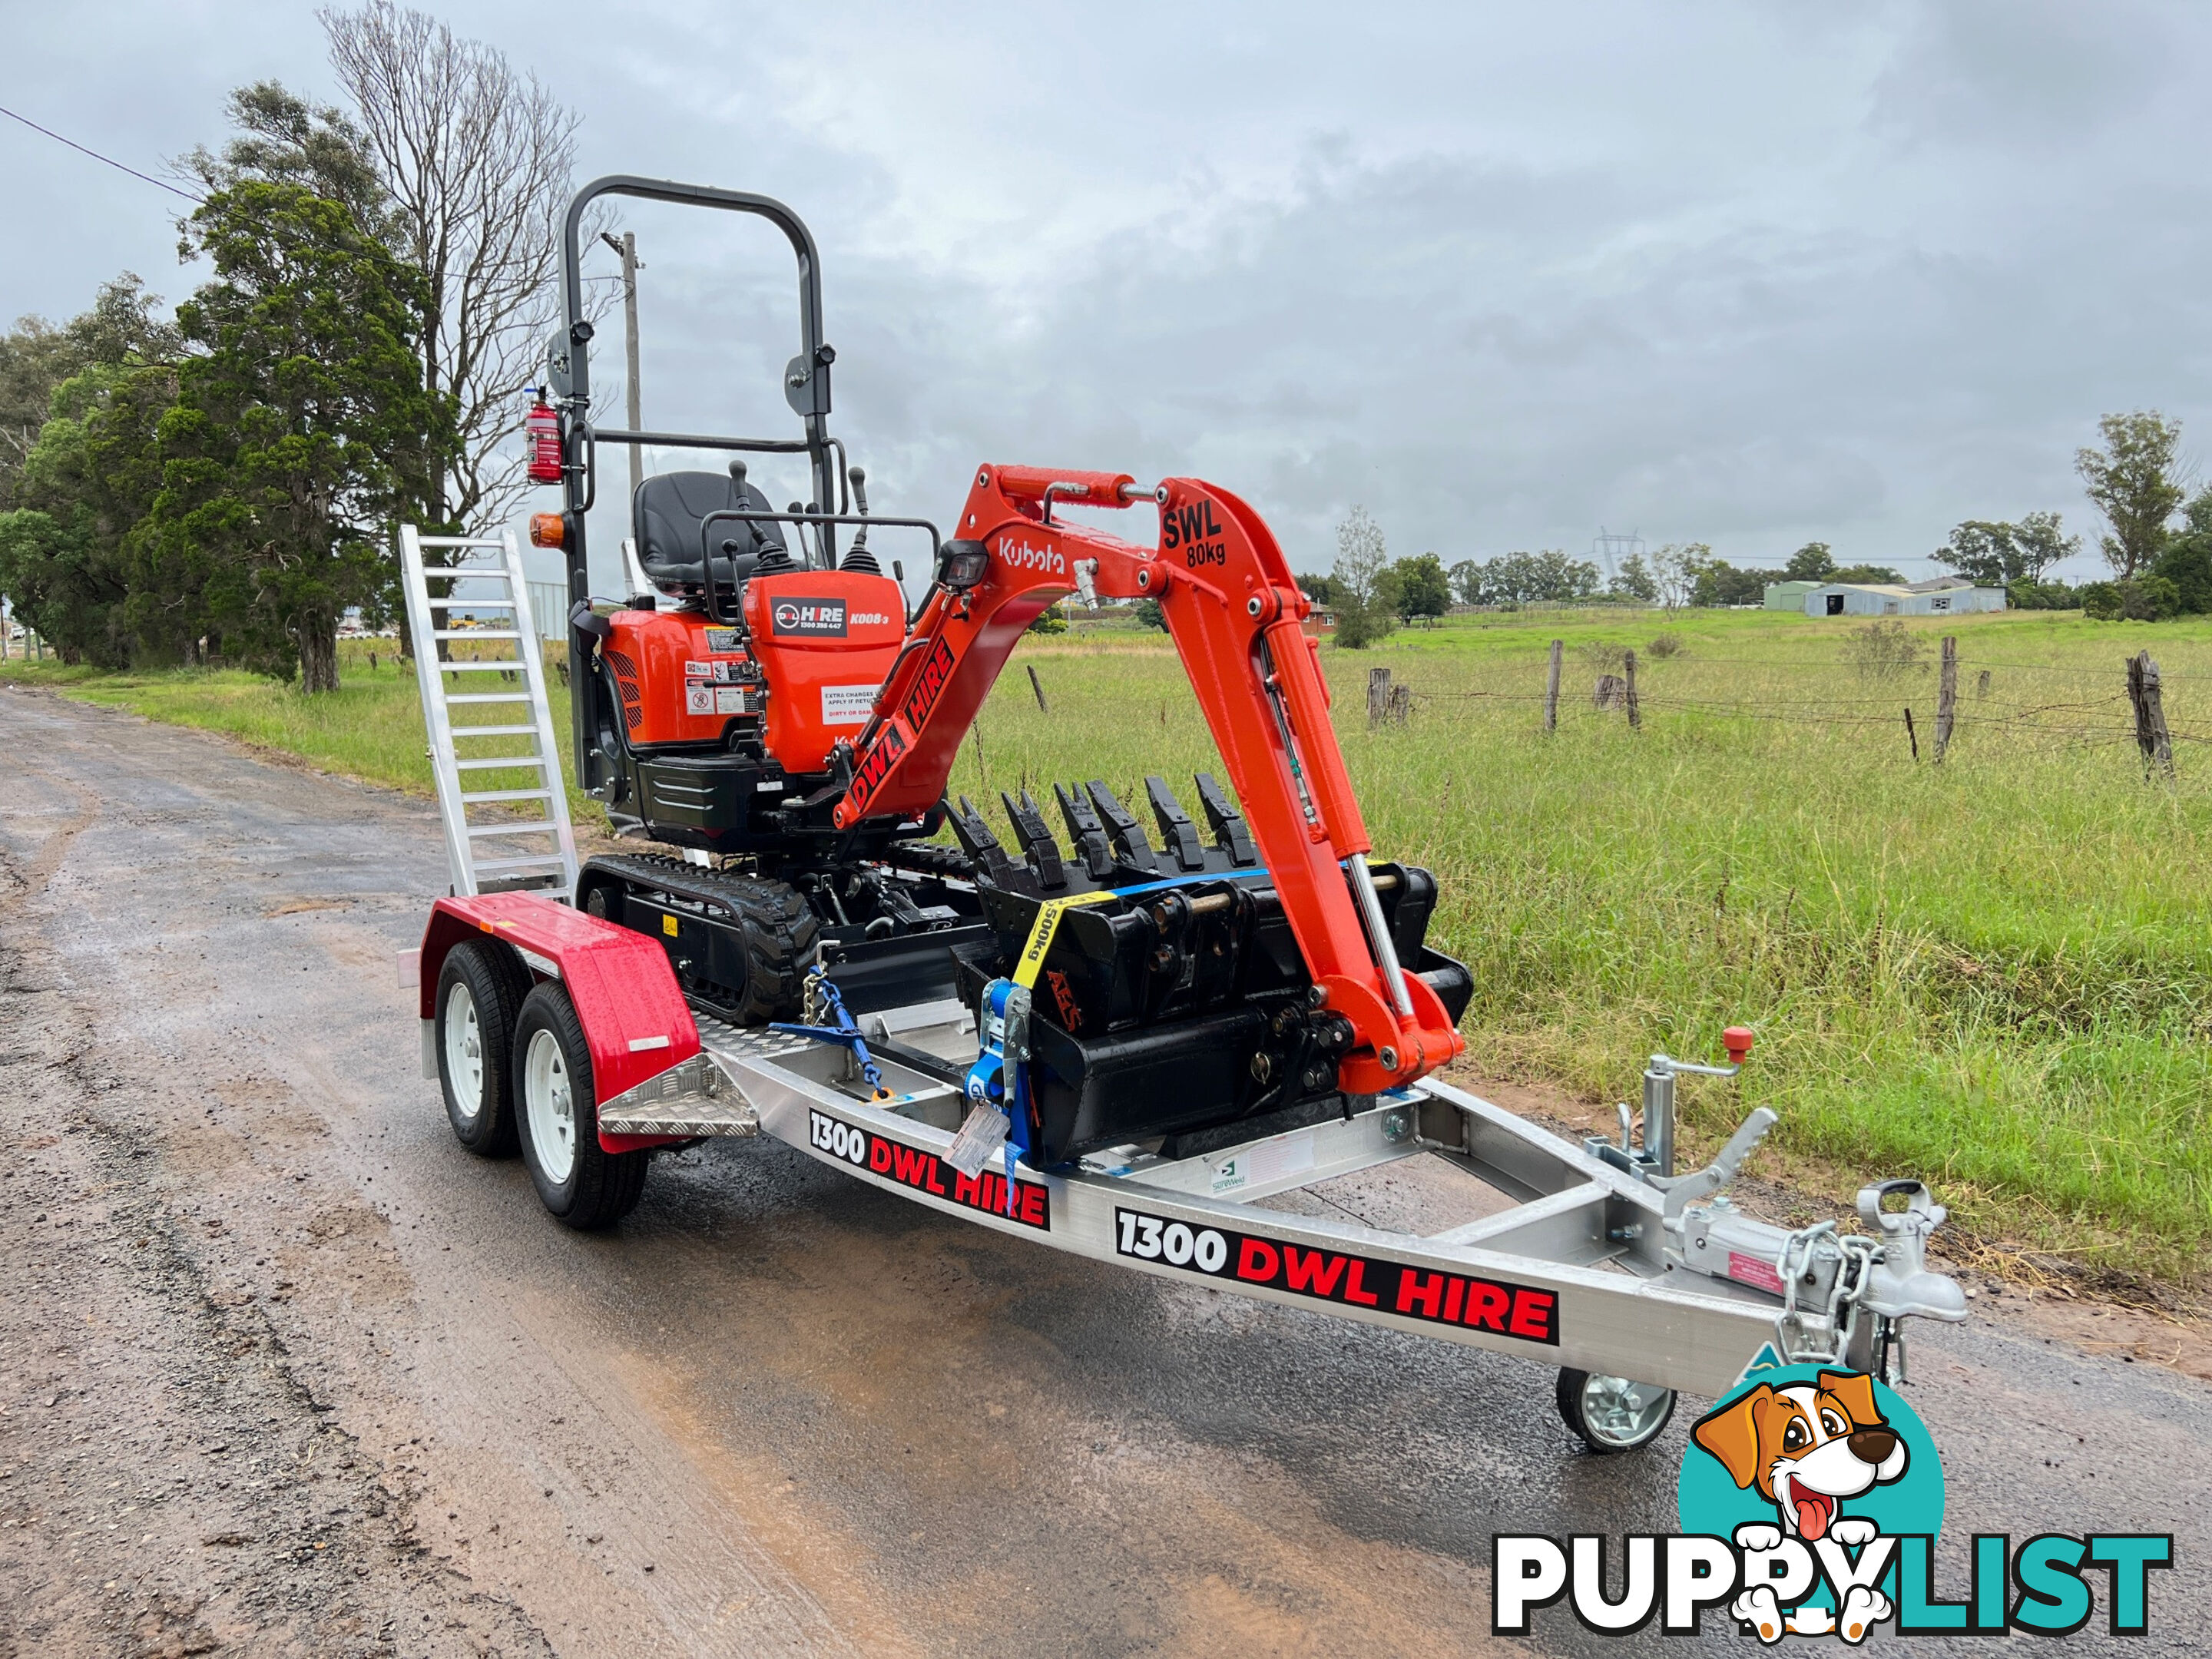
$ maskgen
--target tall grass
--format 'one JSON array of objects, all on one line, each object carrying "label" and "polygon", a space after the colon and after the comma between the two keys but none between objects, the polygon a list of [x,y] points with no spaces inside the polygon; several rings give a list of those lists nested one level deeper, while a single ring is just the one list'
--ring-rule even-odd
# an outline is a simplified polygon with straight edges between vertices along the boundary
[{"label": "tall grass", "polygon": [[[1928,669],[1869,679],[1848,662],[1849,627],[1790,617],[1683,615],[1668,624],[1683,651],[1638,667],[1644,727],[1595,711],[1577,646],[1601,641],[1644,647],[1660,624],[1649,616],[1583,624],[1557,617],[1413,631],[1365,653],[1324,650],[1343,744],[1379,853],[1434,869],[1443,894],[1431,938],[1470,964],[1477,989],[1464,1024],[1474,1062],[1492,1074],[1558,1083],[1591,1100],[1628,1094],[1648,1053],[1711,1053],[1723,1024],[1752,1022],[1763,1041],[1741,1085],[1685,1092],[1691,1125],[1717,1136],[1753,1103],[1778,1108],[1784,1144],[1862,1171],[1924,1176],[1969,1225],[2126,1270],[2190,1278],[2211,1234],[2212,940],[2206,938],[2212,748],[2183,744],[2179,782],[2147,785],[2126,723],[2122,657],[2147,644],[2161,658],[2173,726],[2212,724],[2212,627],[2124,629],[2028,616],[1922,624]],[[954,781],[971,793],[1081,775],[1132,790],[1149,771],[1179,780],[1216,760],[1166,642],[1076,640],[1028,645],[1052,700],[1049,717],[1011,676],[994,696]],[[1931,764],[1936,634],[1960,636],[1960,721],[1945,764]],[[1365,728],[1365,677],[1383,665],[1421,694],[1406,726]],[[1570,645],[1559,730],[1541,731],[1545,653],[1553,635]],[[1913,761],[1902,719],[1913,705],[1923,758]]]}]

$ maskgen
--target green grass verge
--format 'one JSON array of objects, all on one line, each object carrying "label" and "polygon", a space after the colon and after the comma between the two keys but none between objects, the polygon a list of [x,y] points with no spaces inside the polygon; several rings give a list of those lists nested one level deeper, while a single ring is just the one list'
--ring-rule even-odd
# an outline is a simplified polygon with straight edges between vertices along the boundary
[{"label": "green grass verge", "polygon": [[[1855,625],[1748,613],[1495,617],[1403,633],[1366,653],[1324,649],[1341,739],[1379,854],[1432,867],[1443,894],[1431,938],[1469,963],[1478,988],[1465,1024],[1474,1062],[1492,1074],[1560,1085],[1590,1100],[1630,1096],[1647,1053],[1711,1054],[1723,1023],[1753,1023],[1762,1042],[1741,1082],[1684,1090],[1692,1139],[1719,1136],[1754,1103],[1780,1110],[1784,1146],[1860,1173],[1924,1176],[1966,1226],[2124,1273],[2192,1282],[2212,1235],[2212,939],[2207,938],[2212,782],[2211,623],[2101,624],[2039,612],[1907,624],[1927,660],[1893,678],[1865,678],[1846,659]],[[1052,703],[1041,712],[1022,673],[1006,675],[960,756],[952,787],[971,793],[1098,777],[1137,799],[1147,772],[1177,783],[1219,763],[1170,647],[1162,636],[1114,633],[1024,641]],[[3,668],[153,717],[221,731],[378,782],[428,790],[411,675],[349,662],[345,690],[316,701],[238,675],[94,677]],[[2147,784],[2127,731],[2121,659],[2146,645],[2160,659],[2179,764],[2176,782]],[[1595,647],[1638,647],[1643,729],[1590,707]],[[1936,635],[1960,639],[1960,724],[1945,765],[1931,764]],[[1364,685],[1372,666],[1388,666],[1419,695],[1408,724],[1367,729]],[[1541,731],[1545,653],[1553,636],[1568,642],[1560,729]],[[1901,714],[1911,705],[1923,749],[1911,758]],[[1662,660],[1647,651],[1662,629],[1682,647]]]}]

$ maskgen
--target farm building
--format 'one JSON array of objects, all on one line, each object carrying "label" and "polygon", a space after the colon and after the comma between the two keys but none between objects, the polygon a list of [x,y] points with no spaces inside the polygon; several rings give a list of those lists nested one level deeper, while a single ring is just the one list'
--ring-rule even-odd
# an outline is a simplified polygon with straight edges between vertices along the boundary
[{"label": "farm building", "polygon": [[1822,585],[1817,582],[1808,580],[1787,580],[1766,584],[1764,592],[1764,608],[1768,611],[1802,611],[1805,595]]},{"label": "farm building", "polygon": [[2002,587],[1978,587],[1964,578],[1953,576],[1911,584],[1862,584],[1827,583],[1811,587],[1802,600],[1807,616],[1926,616],[2002,611],[2008,607],[2008,595]]}]

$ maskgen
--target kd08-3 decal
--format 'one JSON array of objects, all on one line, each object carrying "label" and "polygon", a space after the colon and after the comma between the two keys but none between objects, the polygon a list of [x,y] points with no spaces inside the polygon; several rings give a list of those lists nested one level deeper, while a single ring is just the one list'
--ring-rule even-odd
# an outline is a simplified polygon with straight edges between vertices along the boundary
[{"label": "kd08-3 decal", "polygon": [[1473,1275],[1430,1271],[1386,1260],[1305,1247],[1224,1228],[1198,1225],[1123,1208],[1115,1209],[1115,1249],[1120,1255],[1215,1279],[1283,1291],[1322,1301],[1369,1308],[1420,1321],[1465,1328],[1548,1345],[1559,1341],[1557,1297],[1553,1291]]}]

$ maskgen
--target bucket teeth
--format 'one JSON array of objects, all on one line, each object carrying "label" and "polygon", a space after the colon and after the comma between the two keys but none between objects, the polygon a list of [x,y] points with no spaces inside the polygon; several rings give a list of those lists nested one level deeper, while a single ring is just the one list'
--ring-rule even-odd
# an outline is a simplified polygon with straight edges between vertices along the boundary
[{"label": "bucket teeth", "polygon": [[1066,887],[1066,877],[1059,845],[1047,825],[1036,804],[1025,787],[1018,799],[1001,791],[1001,800],[1021,847],[1041,884],[1048,890]]},{"label": "bucket teeth", "polygon": [[1257,864],[1257,855],[1243,817],[1231,802],[1215,777],[1208,772],[1195,773],[1194,780],[1204,813],[1214,834],[1216,846],[1228,854],[1232,864],[1241,868]]},{"label": "bucket teeth", "polygon": [[1146,780],[1147,794],[1159,827],[1164,849],[1173,855],[1180,869],[1188,872],[1206,868],[1205,854],[1194,826],[1163,778],[1149,775]]},{"label": "bucket teeth", "polygon": [[1158,873],[1158,860],[1141,826],[1102,781],[1091,781],[1085,787],[1091,802],[1106,829],[1111,848],[1120,863],[1141,875]]},{"label": "bucket teeth", "polygon": [[1001,884],[1012,869],[1012,864],[985,820],[969,799],[963,794],[956,806],[948,806],[948,818],[964,854],[989,878]]},{"label": "bucket teeth", "polygon": [[1054,793],[1076,853],[1084,863],[1085,872],[1093,882],[1103,882],[1114,873],[1114,858],[1101,823],[1079,787],[1054,784]]}]

